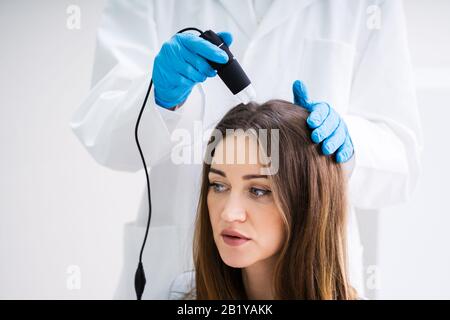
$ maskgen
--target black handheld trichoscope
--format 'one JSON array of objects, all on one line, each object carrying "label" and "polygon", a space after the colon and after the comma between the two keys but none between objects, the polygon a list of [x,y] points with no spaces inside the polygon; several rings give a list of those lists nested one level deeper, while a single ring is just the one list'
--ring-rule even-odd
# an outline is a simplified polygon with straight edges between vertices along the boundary
[{"label": "black handheld trichoscope", "polygon": [[[217,72],[219,76],[230,90],[242,103],[246,104],[255,98],[255,92],[248,77],[223,40],[214,32],[210,30],[203,32],[196,28],[185,28],[176,33],[181,33],[192,30],[200,33],[200,37],[210,42],[224,50],[230,58],[226,64],[220,64],[209,61],[208,62]],[[149,230],[152,210],[151,199],[151,193],[149,177],[146,164],[138,138],[138,130],[142,114],[148,99],[149,94],[152,88],[153,80],[151,79],[146,95],[137,120],[135,128],[135,139],[143,164],[146,176],[147,186],[147,192],[149,207],[148,219],[144,238],[140,252],[138,266],[135,275],[135,289],[138,300],[141,300],[146,284],[146,278],[142,262],[142,258]]]}]

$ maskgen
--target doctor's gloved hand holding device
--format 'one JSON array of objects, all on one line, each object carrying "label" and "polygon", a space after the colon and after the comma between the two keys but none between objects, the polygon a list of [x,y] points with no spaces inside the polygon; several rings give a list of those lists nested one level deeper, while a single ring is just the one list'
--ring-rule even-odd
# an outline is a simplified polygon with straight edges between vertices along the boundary
[{"label": "doctor's gloved hand holding device", "polygon": [[[187,98],[196,84],[203,82],[209,77],[214,77],[217,73],[233,94],[242,102],[246,104],[256,96],[250,81],[241,67],[228,48],[232,41],[231,33],[223,32],[217,34],[209,30],[197,36],[189,33],[178,33],[163,45],[155,59],[152,76],[155,88],[155,103],[164,108],[172,108],[184,102]],[[201,32],[197,29],[189,28],[184,30],[194,30]]]},{"label": "doctor's gloved hand holding device", "polygon": [[[246,104],[255,98],[255,92],[249,79],[228,48],[232,41],[232,35],[225,32],[217,34],[210,30],[203,32],[196,28],[184,28],[163,45],[159,53],[155,58],[152,77],[136,123],[135,132],[135,138],[146,174],[149,211],[145,235],[140,252],[138,265],[135,276],[135,287],[137,299],[141,300],[146,281],[142,260],[143,253],[150,225],[152,208],[151,204],[150,183],[146,163],[138,140],[138,131],[140,120],[153,84],[155,85],[155,101],[159,106],[170,109],[183,103],[187,98],[196,84],[204,81],[209,77],[215,76],[216,72],[230,90],[242,103]],[[188,33],[182,33],[186,31],[199,31],[199,36]]]}]

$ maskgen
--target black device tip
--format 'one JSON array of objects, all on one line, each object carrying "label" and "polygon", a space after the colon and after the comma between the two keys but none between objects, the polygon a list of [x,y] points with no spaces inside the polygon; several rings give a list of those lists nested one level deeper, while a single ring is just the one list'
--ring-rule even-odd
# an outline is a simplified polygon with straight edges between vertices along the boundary
[{"label": "black device tip", "polygon": [[135,289],[137,297],[137,300],[141,300],[142,298],[142,294],[143,294],[146,283],[146,280],[144,270],[142,263],[143,262],[139,262],[135,275]]}]

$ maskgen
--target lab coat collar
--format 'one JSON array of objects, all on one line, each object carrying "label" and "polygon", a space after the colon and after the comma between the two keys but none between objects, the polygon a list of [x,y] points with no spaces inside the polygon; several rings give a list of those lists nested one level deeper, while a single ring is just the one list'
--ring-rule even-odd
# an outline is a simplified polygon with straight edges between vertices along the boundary
[{"label": "lab coat collar", "polygon": [[239,6],[236,1],[220,0],[221,3],[233,18],[242,30],[249,38],[252,41],[258,40],[297,13],[301,10],[305,9],[310,3],[317,0],[273,0],[273,2],[264,16],[259,26],[254,18],[250,13],[249,1],[239,1]]}]

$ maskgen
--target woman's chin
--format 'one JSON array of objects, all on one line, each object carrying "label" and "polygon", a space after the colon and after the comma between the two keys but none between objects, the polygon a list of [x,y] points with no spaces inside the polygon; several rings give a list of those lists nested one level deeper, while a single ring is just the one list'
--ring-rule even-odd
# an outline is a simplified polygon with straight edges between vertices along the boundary
[{"label": "woman's chin", "polygon": [[223,262],[228,266],[234,268],[244,268],[252,264],[252,263],[249,259],[248,255],[245,255],[241,253],[236,253],[232,254],[228,253],[224,253],[220,252],[220,256],[221,256]]},{"label": "woman's chin", "polygon": [[230,267],[235,268],[244,268],[248,266],[248,264],[241,261],[231,260],[224,260],[222,259],[225,264]]}]

